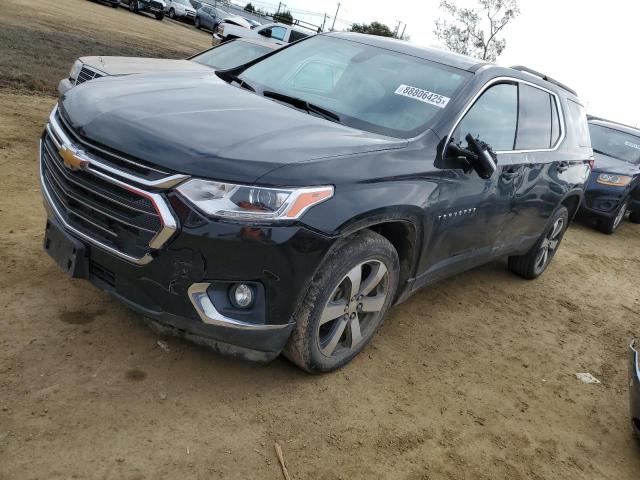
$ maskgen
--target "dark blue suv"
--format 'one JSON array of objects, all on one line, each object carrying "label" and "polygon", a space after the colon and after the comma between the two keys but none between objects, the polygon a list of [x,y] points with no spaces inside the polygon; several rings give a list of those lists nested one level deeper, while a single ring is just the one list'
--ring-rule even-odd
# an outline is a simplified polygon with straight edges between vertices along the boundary
[{"label": "dark blue suv", "polygon": [[640,130],[632,127],[595,117],[589,117],[589,126],[592,145],[596,159],[594,168],[590,176],[581,211],[594,219],[599,230],[608,234],[614,233],[620,225],[628,212],[630,221],[634,223],[640,223]]},{"label": "dark blue suv", "polygon": [[428,284],[505,256],[513,273],[531,279],[541,275],[552,260],[581,201],[592,155],[585,111],[573,91],[550,78],[522,67],[504,68],[467,57],[384,38],[343,32],[309,37],[241,67],[220,72],[182,72],[105,77],[76,86],[62,96],[43,135],[40,160],[43,192],[49,215],[44,247],[69,275],[85,278],[151,319],[156,327],[245,358],[268,361],[281,353],[309,372],[331,371],[347,363],[371,340],[390,308]]}]

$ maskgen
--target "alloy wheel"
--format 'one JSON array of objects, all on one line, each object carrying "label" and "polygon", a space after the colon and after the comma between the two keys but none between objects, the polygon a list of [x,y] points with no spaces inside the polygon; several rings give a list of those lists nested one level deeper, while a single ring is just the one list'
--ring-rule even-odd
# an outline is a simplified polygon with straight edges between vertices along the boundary
[{"label": "alloy wheel", "polygon": [[558,247],[560,242],[565,223],[563,218],[558,218],[543,241],[535,261],[535,268],[539,271],[543,269],[554,254]]},{"label": "alloy wheel", "polygon": [[617,229],[620,224],[622,221],[627,211],[628,204],[625,202],[620,208],[614,220],[613,226],[613,230]]},{"label": "alloy wheel", "polygon": [[360,263],[351,269],[336,286],[322,312],[318,325],[317,337],[320,350],[327,357],[338,356],[358,348],[359,344],[376,328],[377,322],[375,316],[379,315],[385,304],[389,291],[389,274],[386,266],[380,260],[370,260]]}]

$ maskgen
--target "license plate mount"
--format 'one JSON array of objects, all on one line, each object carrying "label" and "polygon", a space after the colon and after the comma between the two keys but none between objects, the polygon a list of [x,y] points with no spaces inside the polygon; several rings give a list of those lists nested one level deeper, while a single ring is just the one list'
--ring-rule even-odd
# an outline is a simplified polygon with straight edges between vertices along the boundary
[{"label": "license plate mount", "polygon": [[67,233],[63,229],[58,223],[51,219],[48,219],[46,224],[43,244],[43,248],[56,263],[72,278],[88,278],[89,269],[88,252],[87,247],[84,243]]}]

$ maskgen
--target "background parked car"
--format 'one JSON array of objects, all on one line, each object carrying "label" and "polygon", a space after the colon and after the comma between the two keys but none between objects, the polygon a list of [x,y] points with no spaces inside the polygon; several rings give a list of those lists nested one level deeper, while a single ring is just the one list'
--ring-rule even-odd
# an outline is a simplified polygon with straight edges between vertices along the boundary
[{"label": "background parked car", "polygon": [[202,6],[197,10],[194,22],[196,28],[204,28],[213,31],[222,20],[230,15],[228,12],[207,4],[202,4]]},{"label": "background parked car", "polygon": [[196,15],[196,10],[191,3],[187,0],[168,0],[165,7],[165,11],[171,19],[178,19],[187,21],[194,22]]},{"label": "background parked car", "polygon": [[279,23],[269,23],[253,29],[240,27],[225,21],[219,24],[214,34],[213,39],[214,43],[227,41],[236,38],[256,38],[263,37],[274,43],[282,45],[293,42],[312,35],[313,33],[294,28],[293,26]]},{"label": "background parked car", "polygon": [[610,234],[614,233],[623,221],[626,213],[630,211],[629,220],[635,223],[640,223],[640,130],[632,127],[595,117],[589,117],[589,124],[590,135],[596,161],[588,183],[584,201],[582,205],[582,212],[595,219],[597,228],[605,233]]},{"label": "background parked car", "polygon": [[122,0],[122,2],[128,5],[129,10],[134,13],[145,12],[154,15],[157,20],[162,20],[164,17],[164,11],[166,4],[164,0]]},{"label": "background parked car", "polygon": [[99,56],[81,57],[73,64],[69,76],[59,82],[58,90],[61,95],[76,85],[98,78],[106,76],[171,71],[202,71],[207,72],[211,69],[228,69],[243,65],[281,47],[280,46],[260,39],[238,39],[214,47],[197,54],[184,60],[175,60],[151,58],[108,56]]}]

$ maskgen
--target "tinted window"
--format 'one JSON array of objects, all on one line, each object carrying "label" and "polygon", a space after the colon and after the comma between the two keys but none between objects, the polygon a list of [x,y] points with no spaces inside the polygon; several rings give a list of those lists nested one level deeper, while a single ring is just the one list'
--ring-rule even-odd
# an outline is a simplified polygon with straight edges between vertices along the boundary
[{"label": "tinted window", "polygon": [[481,96],[467,113],[454,133],[454,141],[465,143],[464,138],[469,133],[490,145],[496,151],[504,151],[513,150],[517,123],[518,107],[518,97],[517,86],[513,84],[500,84],[490,88]]},{"label": "tinted window", "polygon": [[585,147],[590,147],[591,143],[585,110],[583,106],[569,99],[567,100],[569,122],[577,142],[578,146]]},{"label": "tinted window", "polygon": [[274,27],[269,27],[271,30],[271,38],[273,38],[277,40],[283,40],[286,34],[286,28],[278,26],[272,26]]},{"label": "tinted window", "polygon": [[526,84],[520,84],[519,89],[519,104],[518,127],[516,142],[516,150],[548,149],[551,144],[552,116],[550,99],[551,95],[544,91]]},{"label": "tinted window", "polygon": [[636,165],[640,164],[640,137],[625,133],[617,130],[594,124],[590,124],[589,127],[592,146],[595,152],[604,154]]},{"label": "tinted window", "polygon": [[[471,76],[468,72],[408,55],[361,43],[323,36],[314,36],[280,51],[249,68],[241,74],[241,78],[256,88],[258,94],[265,89],[302,99],[338,114],[342,122],[355,128],[397,137],[408,138],[424,132],[433,118],[445,108],[450,98],[455,97],[459,88]],[[311,75],[318,75],[318,80],[311,79]]]},{"label": "tinted window", "polygon": [[249,62],[268,53],[272,50],[262,45],[258,45],[242,41],[237,40],[225,43],[191,58],[190,60],[219,70],[229,69]]},{"label": "tinted window", "polygon": [[291,29],[289,42],[294,42],[303,38],[306,38],[308,35],[305,33],[294,30],[292,30]]}]

